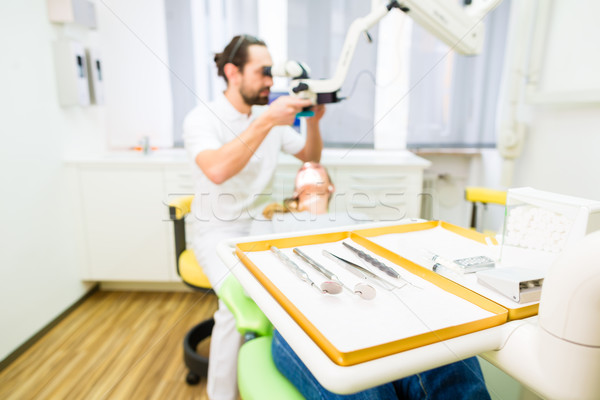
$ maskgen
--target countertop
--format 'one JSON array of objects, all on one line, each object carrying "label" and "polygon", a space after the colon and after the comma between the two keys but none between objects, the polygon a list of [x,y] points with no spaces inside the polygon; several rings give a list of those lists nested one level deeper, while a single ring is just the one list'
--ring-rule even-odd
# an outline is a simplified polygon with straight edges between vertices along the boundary
[{"label": "countertop", "polygon": [[[321,163],[326,166],[373,165],[398,165],[425,168],[429,167],[431,163],[407,150],[388,151],[365,149],[323,149]],[[64,161],[69,164],[112,164],[167,165],[171,164],[181,166],[189,163],[185,149],[179,148],[154,150],[147,154],[139,151],[114,151],[96,154],[69,156]],[[300,161],[290,155],[282,153],[279,158],[280,165],[300,165]]]}]

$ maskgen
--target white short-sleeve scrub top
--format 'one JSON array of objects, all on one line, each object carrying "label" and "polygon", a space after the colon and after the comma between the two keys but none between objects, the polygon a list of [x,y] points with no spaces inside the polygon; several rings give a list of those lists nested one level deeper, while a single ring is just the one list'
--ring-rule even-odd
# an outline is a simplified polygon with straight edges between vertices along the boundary
[{"label": "white short-sleeve scrub top", "polygon": [[305,144],[305,139],[290,126],[277,126],[272,129],[253,155],[248,163],[238,174],[221,184],[215,184],[207,178],[195,162],[196,156],[203,150],[216,149],[237,138],[251,123],[256,117],[266,110],[266,106],[253,106],[250,115],[243,114],[236,110],[222,93],[214,102],[199,105],[185,117],[183,138],[188,155],[192,162],[195,196],[192,206],[193,217],[202,223],[193,222],[197,227],[195,232],[209,230],[236,221],[243,225],[248,224],[256,217],[260,217],[264,206],[272,201],[272,183],[277,164],[279,152],[283,151],[290,154],[296,154],[301,151]]}]

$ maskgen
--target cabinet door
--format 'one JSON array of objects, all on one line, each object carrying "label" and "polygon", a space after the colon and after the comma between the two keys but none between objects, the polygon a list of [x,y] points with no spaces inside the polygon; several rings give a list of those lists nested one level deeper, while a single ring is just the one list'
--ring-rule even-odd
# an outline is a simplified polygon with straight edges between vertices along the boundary
[{"label": "cabinet door", "polygon": [[174,263],[169,260],[168,241],[172,239],[169,231],[172,227],[167,217],[167,207],[163,204],[164,194],[164,185],[162,169],[157,169],[127,167],[95,168],[90,166],[80,168],[80,180],[88,259],[88,266],[85,279],[101,281],[170,281],[173,272],[169,267]]},{"label": "cabinet door", "polygon": [[339,213],[346,213],[352,218],[358,221],[388,221],[398,220],[409,217],[418,217],[419,211],[417,195],[420,191],[421,181],[421,175],[420,171],[398,166],[350,166],[346,167],[338,166],[337,171],[336,193],[330,211],[334,210]]}]

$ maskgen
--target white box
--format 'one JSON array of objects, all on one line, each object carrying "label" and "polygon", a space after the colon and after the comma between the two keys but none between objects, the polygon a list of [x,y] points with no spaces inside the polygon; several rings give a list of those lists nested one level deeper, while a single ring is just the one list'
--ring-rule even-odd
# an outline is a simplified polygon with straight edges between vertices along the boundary
[{"label": "white box", "polygon": [[508,189],[500,260],[503,266],[511,266],[541,268],[548,268],[557,256],[568,246],[580,240],[587,234],[600,229],[600,201],[590,200],[527,188]]}]

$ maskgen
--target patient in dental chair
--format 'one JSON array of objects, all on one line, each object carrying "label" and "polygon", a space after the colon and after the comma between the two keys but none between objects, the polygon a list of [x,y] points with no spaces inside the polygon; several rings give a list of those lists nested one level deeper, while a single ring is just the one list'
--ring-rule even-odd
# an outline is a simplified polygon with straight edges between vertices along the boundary
[{"label": "patient in dental chair", "polygon": [[[490,399],[478,361],[474,357],[430,370],[350,395],[339,395],[328,391],[319,383],[279,333],[275,331],[273,336],[272,349],[273,359],[277,368],[300,392],[307,399],[362,400],[419,399]],[[318,163],[307,162],[299,169],[295,182],[295,189],[292,197],[285,200],[283,204],[275,203],[268,205],[262,213],[270,224],[270,230],[262,233],[293,231],[354,224],[367,221],[365,216],[352,215],[348,212],[338,213],[328,213],[329,204],[335,188],[325,168]]]},{"label": "patient in dental chair", "polygon": [[307,212],[312,216],[326,213],[332,195],[335,189],[327,171],[321,164],[314,162],[307,162],[302,165],[297,174],[295,181],[295,188],[292,197],[285,199],[282,205],[278,203],[273,203],[267,206],[263,211],[263,215],[268,219],[272,219],[275,214],[282,214],[290,212]]},{"label": "patient in dental chair", "polygon": [[291,232],[302,230],[315,229],[337,226],[352,225],[368,221],[367,215],[357,212],[349,212],[342,210],[344,212],[330,212],[329,207],[335,188],[324,166],[315,162],[306,162],[300,167],[295,180],[295,186],[292,197],[286,199],[282,203],[272,203],[266,206],[263,211],[264,220],[254,220],[251,231],[252,235],[261,234]]}]

